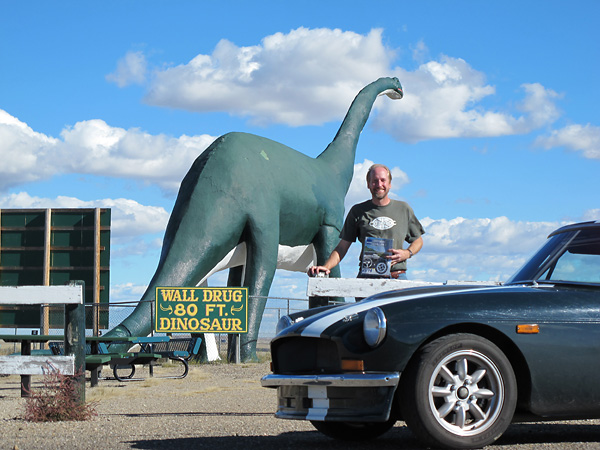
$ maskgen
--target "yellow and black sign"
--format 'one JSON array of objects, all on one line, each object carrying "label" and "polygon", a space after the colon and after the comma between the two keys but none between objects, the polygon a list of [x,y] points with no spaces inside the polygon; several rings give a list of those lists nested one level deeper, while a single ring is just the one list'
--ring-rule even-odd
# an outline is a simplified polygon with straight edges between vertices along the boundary
[{"label": "yellow and black sign", "polygon": [[247,333],[247,312],[248,292],[247,288],[207,288],[185,287],[156,287],[156,314],[155,331],[168,333],[179,332],[229,333]]}]

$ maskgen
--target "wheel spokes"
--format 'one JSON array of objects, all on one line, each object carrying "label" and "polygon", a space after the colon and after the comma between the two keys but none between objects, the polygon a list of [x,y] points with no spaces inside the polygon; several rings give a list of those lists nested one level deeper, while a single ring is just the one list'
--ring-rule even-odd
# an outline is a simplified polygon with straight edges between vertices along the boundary
[{"label": "wheel spokes", "polygon": [[455,409],[455,402],[445,402],[442,406],[442,407],[437,410],[438,416],[439,418],[443,419]]},{"label": "wheel spokes", "polygon": [[453,391],[450,385],[446,385],[448,386],[434,386],[432,390],[432,395],[435,397],[446,397],[452,394]]},{"label": "wheel spokes", "polygon": [[467,421],[467,412],[464,404],[460,403],[455,409],[455,424],[458,428],[463,429],[464,429],[466,421]]},{"label": "wheel spokes", "polygon": [[473,393],[478,399],[488,399],[493,398],[496,394],[492,391],[488,389],[479,389]]},{"label": "wheel spokes", "polygon": [[471,376],[472,381],[473,383],[477,383],[486,376],[487,371],[483,369],[478,369],[480,370],[476,370]]},{"label": "wheel spokes", "polygon": [[[430,403],[440,424],[445,428],[461,435],[469,434],[487,426],[495,417],[498,405],[502,403],[503,394],[501,377],[493,364],[485,356],[469,351],[459,351],[447,357],[439,364],[431,380],[430,389]],[[496,401],[491,399],[499,397]]]},{"label": "wheel spokes", "polygon": [[456,368],[457,374],[461,381],[467,380],[466,379],[468,375],[468,362],[466,358],[460,358],[462,359],[456,361]]},{"label": "wheel spokes", "polygon": [[473,402],[469,404],[469,412],[477,422],[484,420],[487,416],[477,403]]},{"label": "wheel spokes", "polygon": [[447,383],[454,384],[458,381],[452,371],[448,369],[447,365],[443,365],[440,369],[439,374]]}]

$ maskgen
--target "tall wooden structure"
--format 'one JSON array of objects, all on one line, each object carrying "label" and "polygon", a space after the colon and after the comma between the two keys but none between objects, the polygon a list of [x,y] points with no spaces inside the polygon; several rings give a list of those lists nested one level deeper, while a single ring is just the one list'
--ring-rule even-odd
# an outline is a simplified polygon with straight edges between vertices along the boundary
[{"label": "tall wooden structure", "polygon": [[[0,209],[0,286],[46,285],[65,285],[72,281],[81,280],[85,282],[86,328],[93,329],[94,334],[108,326],[109,278],[110,252],[110,232],[111,210],[102,208],[84,209]],[[53,311],[49,306],[42,306],[41,311],[16,309],[9,307],[0,308],[0,327],[40,328],[42,334],[47,334],[49,328],[63,328],[64,312]]]}]

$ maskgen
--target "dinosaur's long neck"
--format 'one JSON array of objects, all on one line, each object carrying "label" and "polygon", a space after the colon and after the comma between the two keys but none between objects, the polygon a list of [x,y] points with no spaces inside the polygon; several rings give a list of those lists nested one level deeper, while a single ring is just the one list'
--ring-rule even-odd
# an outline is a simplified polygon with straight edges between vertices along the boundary
[{"label": "dinosaur's long neck", "polygon": [[368,118],[373,105],[378,95],[389,87],[384,85],[383,80],[377,80],[361,90],[352,103],[334,139],[322,153],[318,157],[318,159],[325,162],[331,166],[331,169],[345,184],[346,191],[352,179],[353,174],[356,149],[360,134]]}]

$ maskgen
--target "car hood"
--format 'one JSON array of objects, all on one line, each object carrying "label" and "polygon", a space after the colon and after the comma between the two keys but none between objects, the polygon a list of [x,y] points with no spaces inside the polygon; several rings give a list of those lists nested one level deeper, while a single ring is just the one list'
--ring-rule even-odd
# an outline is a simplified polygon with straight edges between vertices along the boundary
[{"label": "car hood", "polygon": [[[489,286],[465,285],[461,286],[439,286],[398,290],[378,294],[360,302],[339,306],[302,319],[281,334],[292,334],[307,337],[320,337],[328,334],[327,329],[338,323],[352,322],[370,309],[379,307],[385,310],[403,308],[403,318],[409,321],[416,318],[413,313],[419,310],[419,318],[433,319],[440,313],[447,319],[483,318],[487,317],[502,320],[503,316],[514,318],[515,306],[526,309],[534,303],[538,303],[534,299],[557,291],[553,285],[523,285]],[[522,295],[528,295],[528,301],[523,301]],[[512,303],[512,307],[507,307],[504,302]]]},{"label": "car hood", "polygon": [[459,286],[430,286],[426,287],[421,287],[388,291],[370,297],[360,302],[344,304],[334,307],[327,308],[315,314],[310,310],[294,314],[295,324],[285,330],[282,334],[288,335],[291,334],[300,335],[308,337],[317,337],[321,335],[326,328],[341,320],[347,321],[361,313],[363,313],[374,307],[420,298],[424,299],[429,297],[465,291],[475,289],[489,289],[489,287]]}]

